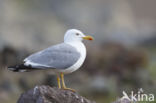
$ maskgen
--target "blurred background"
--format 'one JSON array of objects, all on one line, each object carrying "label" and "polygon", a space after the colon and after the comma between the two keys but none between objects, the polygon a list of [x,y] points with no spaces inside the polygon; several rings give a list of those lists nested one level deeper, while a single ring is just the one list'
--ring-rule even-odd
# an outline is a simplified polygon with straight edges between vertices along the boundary
[{"label": "blurred background", "polygon": [[138,91],[141,87],[144,91],[144,93],[156,94],[156,11],[156,0],[0,0],[0,103],[16,103],[21,93],[37,85],[47,85],[56,86],[56,77],[52,75],[49,71],[37,71],[25,73],[15,73],[7,70],[5,66],[13,65],[19,63],[21,63],[24,58],[34,52],[36,52],[63,41],[63,37],[66,30],[73,28],[79,29],[87,35],[91,35],[96,39],[92,42],[85,41],[87,49],[87,57],[83,66],[77,71],[71,74],[65,76],[66,85],[77,90],[79,94],[97,102],[98,103],[110,103],[123,96],[122,93],[123,90],[129,93],[132,91]]}]

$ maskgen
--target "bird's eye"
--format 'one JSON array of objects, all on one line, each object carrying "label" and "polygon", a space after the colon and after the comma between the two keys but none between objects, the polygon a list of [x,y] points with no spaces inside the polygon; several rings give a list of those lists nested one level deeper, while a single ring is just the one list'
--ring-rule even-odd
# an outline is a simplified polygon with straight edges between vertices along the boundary
[{"label": "bird's eye", "polygon": [[81,34],[77,33],[75,34],[78,36]]}]

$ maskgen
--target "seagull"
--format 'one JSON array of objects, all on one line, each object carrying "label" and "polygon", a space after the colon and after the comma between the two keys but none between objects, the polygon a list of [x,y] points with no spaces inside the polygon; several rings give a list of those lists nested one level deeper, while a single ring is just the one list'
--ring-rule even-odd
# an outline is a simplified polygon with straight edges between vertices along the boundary
[{"label": "seagull", "polygon": [[[66,87],[64,79],[64,74],[68,74],[73,72],[79,69],[82,65],[83,64],[86,57],[86,48],[82,41],[85,40],[93,40],[93,37],[91,36],[85,36],[80,30],[74,29],[69,29],[65,34],[64,38],[64,42],[50,47],[48,48],[33,54],[24,59],[23,63],[21,64],[9,67],[7,68],[10,70],[16,72],[26,72],[36,70],[42,70],[51,69],[57,76],[57,78],[58,88],[62,88],[66,90],[76,91],[74,89],[68,88]],[[61,86],[61,82],[62,80],[62,84]]]}]

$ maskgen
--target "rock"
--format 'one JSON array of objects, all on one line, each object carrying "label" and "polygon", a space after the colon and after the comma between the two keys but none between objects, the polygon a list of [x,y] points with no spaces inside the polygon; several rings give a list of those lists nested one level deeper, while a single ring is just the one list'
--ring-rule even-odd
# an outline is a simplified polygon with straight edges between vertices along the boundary
[{"label": "rock", "polygon": [[44,86],[37,86],[33,89],[29,90],[21,95],[17,103],[96,103],[93,101],[91,101],[79,95],[78,94],[68,90],[59,89],[55,87],[46,86],[42,85]]}]

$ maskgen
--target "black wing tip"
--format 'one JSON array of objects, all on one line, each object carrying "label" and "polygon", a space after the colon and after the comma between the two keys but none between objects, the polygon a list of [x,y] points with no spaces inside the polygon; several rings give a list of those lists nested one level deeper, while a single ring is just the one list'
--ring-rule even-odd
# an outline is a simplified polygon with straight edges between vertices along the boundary
[{"label": "black wing tip", "polygon": [[9,69],[7,70],[16,71],[16,68],[12,67],[6,67]]},{"label": "black wing tip", "polygon": [[35,68],[30,65],[26,66],[28,65],[21,64],[20,65],[12,66],[8,67],[8,70],[15,72],[29,72],[35,70],[41,70],[39,68]]},{"label": "black wing tip", "polygon": [[14,72],[26,72],[28,67],[27,67],[23,64],[19,64],[21,65],[12,66],[8,67],[8,70],[10,70]]}]

